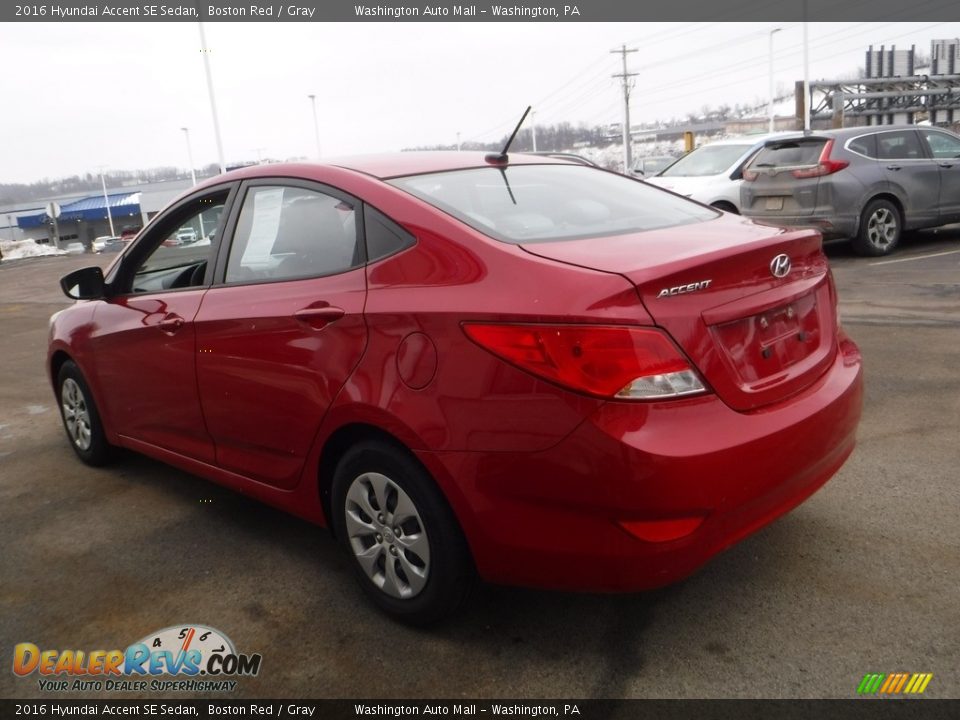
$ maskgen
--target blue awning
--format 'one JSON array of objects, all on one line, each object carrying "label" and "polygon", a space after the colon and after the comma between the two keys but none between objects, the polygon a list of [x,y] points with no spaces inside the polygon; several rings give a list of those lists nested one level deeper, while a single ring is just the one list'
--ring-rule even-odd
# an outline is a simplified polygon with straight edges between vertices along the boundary
[{"label": "blue awning", "polygon": [[[58,222],[73,221],[94,221],[107,219],[106,202],[103,195],[97,195],[84,198],[62,205]],[[134,215],[140,216],[140,192],[111,194],[107,196],[111,213],[115,217]],[[17,218],[17,224],[21,229],[35,228],[47,225],[52,220],[45,212],[34,215],[21,216]]]}]

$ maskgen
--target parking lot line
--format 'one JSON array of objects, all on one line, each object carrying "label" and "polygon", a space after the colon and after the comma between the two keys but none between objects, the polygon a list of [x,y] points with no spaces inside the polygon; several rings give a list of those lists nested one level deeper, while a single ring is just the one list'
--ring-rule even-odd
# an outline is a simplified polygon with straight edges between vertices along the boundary
[{"label": "parking lot line", "polygon": [[867,263],[871,266],[877,266],[925,259],[960,253],[960,250],[953,250],[938,253],[928,254],[896,259]]}]

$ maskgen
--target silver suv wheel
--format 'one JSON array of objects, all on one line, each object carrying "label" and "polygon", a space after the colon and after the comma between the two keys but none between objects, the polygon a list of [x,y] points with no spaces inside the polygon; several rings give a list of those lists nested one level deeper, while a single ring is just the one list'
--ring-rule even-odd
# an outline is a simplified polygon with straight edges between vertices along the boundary
[{"label": "silver suv wheel", "polygon": [[878,249],[884,250],[896,240],[899,229],[899,220],[888,207],[878,207],[868,219],[866,232],[870,243]]}]

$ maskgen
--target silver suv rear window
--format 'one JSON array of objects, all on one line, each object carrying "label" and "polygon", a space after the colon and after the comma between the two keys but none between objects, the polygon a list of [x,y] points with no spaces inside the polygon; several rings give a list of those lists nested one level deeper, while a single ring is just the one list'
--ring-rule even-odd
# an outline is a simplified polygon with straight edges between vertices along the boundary
[{"label": "silver suv rear window", "polygon": [[817,165],[826,140],[822,138],[816,139],[783,141],[763,147],[750,164],[751,168],[778,167],[801,167]]},{"label": "silver suv rear window", "polygon": [[517,165],[501,168],[479,168],[394,178],[388,182],[451,215],[477,230],[498,240],[510,243],[557,241],[633,233],[705,221],[717,217],[719,213],[634,179],[590,167],[569,165]]}]

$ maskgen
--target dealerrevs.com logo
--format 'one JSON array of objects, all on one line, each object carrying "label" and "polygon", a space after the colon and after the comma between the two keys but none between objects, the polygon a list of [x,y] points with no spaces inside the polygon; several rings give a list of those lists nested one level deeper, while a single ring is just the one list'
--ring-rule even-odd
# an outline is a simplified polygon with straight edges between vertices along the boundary
[{"label": "dealerrevs.com logo", "polygon": [[233,643],[226,635],[211,627],[195,624],[166,627],[121,650],[69,650],[42,649],[34,643],[19,643],[14,647],[13,671],[16,676],[27,677],[37,674],[40,691],[107,691],[112,692],[135,691],[234,691],[238,676],[255,676],[259,673],[262,655],[237,653]]}]

